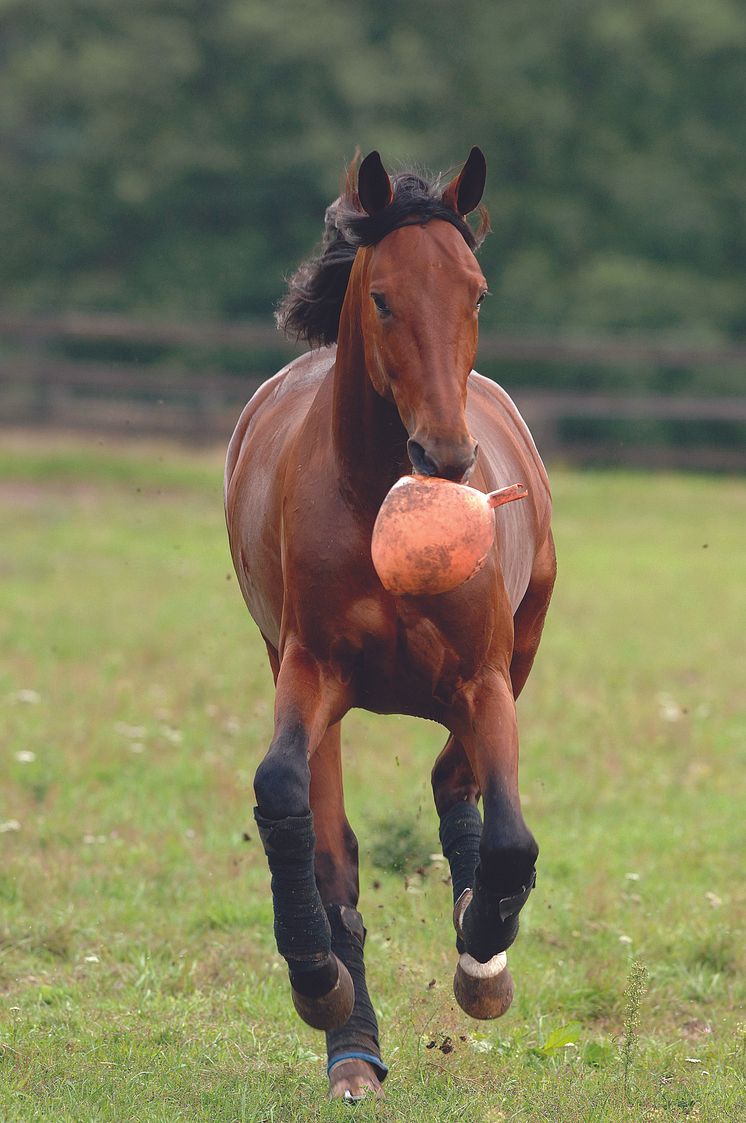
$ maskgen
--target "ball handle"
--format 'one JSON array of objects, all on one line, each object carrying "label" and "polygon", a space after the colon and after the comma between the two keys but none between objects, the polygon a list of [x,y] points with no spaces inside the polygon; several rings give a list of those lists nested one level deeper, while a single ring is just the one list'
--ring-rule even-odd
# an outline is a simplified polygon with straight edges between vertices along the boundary
[{"label": "ball handle", "polygon": [[486,495],[488,504],[492,508],[496,508],[506,503],[525,498],[528,496],[528,491],[525,485],[519,483],[515,483],[492,492]]}]

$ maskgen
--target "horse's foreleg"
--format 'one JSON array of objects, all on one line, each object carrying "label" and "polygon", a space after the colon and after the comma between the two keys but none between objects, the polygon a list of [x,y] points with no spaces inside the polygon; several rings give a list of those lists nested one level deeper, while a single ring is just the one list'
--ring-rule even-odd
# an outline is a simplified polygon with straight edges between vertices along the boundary
[{"label": "horse's foreleg", "polygon": [[[460,741],[451,736],[435,763],[432,774],[433,795],[440,822],[440,838],[442,850],[449,863],[455,904],[465,890],[473,887],[475,870],[479,860],[479,849],[482,833],[482,819],[477,806],[479,791],[470,762]],[[457,933],[457,946],[460,953],[464,951],[463,939]]]},{"label": "horse's foreleg", "polygon": [[317,885],[331,927],[331,949],[348,969],[354,983],[355,999],[352,1014],[344,1026],[327,1032],[328,1069],[332,1096],[357,1098],[371,1091],[378,1094],[387,1070],[380,1057],[377,1022],[367,990],[363,952],[366,932],[358,908],[358,842],[345,815],[341,763],[340,727],[337,723],[328,729],[311,760],[310,796],[316,835],[315,869]]},{"label": "horse's foreleg", "polygon": [[484,824],[479,845],[479,858],[471,886],[465,886],[456,899],[454,916],[457,932],[463,942],[463,951],[454,981],[456,997],[466,1011],[476,1017],[496,1017],[503,1013],[512,1000],[512,981],[507,969],[505,952],[518,935],[518,916],[534,884],[538,847],[522,816],[518,788],[518,740],[514,700],[508,676],[494,671],[465,693],[454,723],[484,800]]},{"label": "horse's foreleg", "polygon": [[326,1030],[343,1025],[352,1011],[355,991],[348,970],[332,951],[331,927],[314,878],[315,831],[310,804],[310,759],[322,740],[331,717],[337,717],[344,708],[339,686],[300,647],[288,645],[277,675],[274,736],[269,749],[255,776],[256,820],[271,872],[275,936],[278,949],[288,964],[294,1004],[301,1017],[313,1027]]}]

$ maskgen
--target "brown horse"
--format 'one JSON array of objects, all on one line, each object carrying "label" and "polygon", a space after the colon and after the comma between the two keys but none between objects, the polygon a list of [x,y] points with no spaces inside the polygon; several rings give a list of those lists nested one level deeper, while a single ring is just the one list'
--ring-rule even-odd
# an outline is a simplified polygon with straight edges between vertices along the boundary
[{"label": "brown horse", "polygon": [[[472,370],[477,348],[477,313],[488,288],[474,254],[487,217],[476,235],[464,218],[479,206],[487,171],[483,154],[474,148],[462,170],[442,191],[416,174],[389,177],[376,152],[369,154],[328,213],[321,255],[301,267],[280,310],[279,321],[315,347],[265,383],[246,406],[229,446],[225,482],[226,517],[233,560],[245,601],[265,640],[276,687],[274,737],[255,777],[256,819],[271,871],[277,947],[288,963],[293,1000],[303,1020],[326,1031],[332,1096],[357,1097],[372,1089],[377,1095],[386,1072],[379,1050],[378,1029],[364,980],[362,919],[358,904],[357,842],[344,812],[339,723],[350,708],[414,715],[441,723],[450,735],[431,776],[442,841],[453,879],[458,958],[454,989],[461,1006],[475,1017],[496,1017],[510,1005],[512,986],[504,952],[517,935],[518,915],[534,883],[538,848],[520,810],[515,702],[534,661],[555,576],[548,479],[527,427],[505,391]],[[496,512],[496,541],[487,565],[461,588],[438,596],[394,597],[384,590],[371,564],[371,531],[380,504],[395,480],[413,469],[490,490],[517,481],[527,484],[529,498]],[[482,796],[484,825],[476,805]]]}]

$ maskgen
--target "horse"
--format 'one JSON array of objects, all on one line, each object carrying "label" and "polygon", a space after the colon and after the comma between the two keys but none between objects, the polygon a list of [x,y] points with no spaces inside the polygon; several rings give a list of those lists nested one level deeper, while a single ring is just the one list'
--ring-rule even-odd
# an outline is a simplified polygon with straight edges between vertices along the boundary
[{"label": "horse", "polygon": [[[225,512],[231,553],[241,592],[263,638],[276,685],[273,739],[254,776],[255,818],[271,875],[276,946],[287,963],[294,1007],[308,1024],[326,1032],[330,1094],[347,1100],[380,1093],[386,1070],[365,977],[363,919],[359,911],[358,844],[344,810],[339,723],[351,708],[430,719],[444,726],[449,738],[433,766],[432,785],[442,848],[452,875],[457,955],[454,991],[460,1006],[476,1019],[500,1016],[514,993],[505,954],[518,933],[518,916],[534,885],[538,846],[522,815],[518,785],[518,743],[515,701],[531,672],[556,574],[548,477],[527,427],[505,390],[475,372],[479,310],[488,290],[475,254],[489,225],[481,200],[486,178],[486,158],[476,147],[447,185],[410,171],[389,176],[377,151],[349,168],[343,193],[327,210],[322,248],[295,272],[277,314],[279,324],[312,348],[263,384],[243,410],[228,448],[225,475]],[[485,492],[520,479],[529,496],[498,511],[494,546],[484,567],[461,587],[438,595],[394,596],[384,590],[371,561],[371,531],[383,499],[397,479],[411,472],[469,484]],[[466,219],[475,210],[480,216],[477,230]]]}]

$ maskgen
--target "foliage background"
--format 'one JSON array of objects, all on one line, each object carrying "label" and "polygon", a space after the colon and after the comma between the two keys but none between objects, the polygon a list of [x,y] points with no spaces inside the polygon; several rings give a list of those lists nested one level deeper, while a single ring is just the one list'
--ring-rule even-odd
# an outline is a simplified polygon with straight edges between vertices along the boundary
[{"label": "foliage background", "polygon": [[737,0],[627,0],[501,0],[500,4],[345,0],[129,0],[0,0],[0,302],[7,307],[114,309],[237,317],[266,314],[281,292],[283,276],[319,237],[323,213],[355,148],[379,148],[390,167],[413,160],[441,170],[462,160],[473,142],[484,148],[491,169],[487,197],[495,230],[482,253],[495,298],[485,312],[486,325],[584,329],[664,329],[702,341],[733,337],[745,331],[744,266],[746,255],[746,7]]}]

